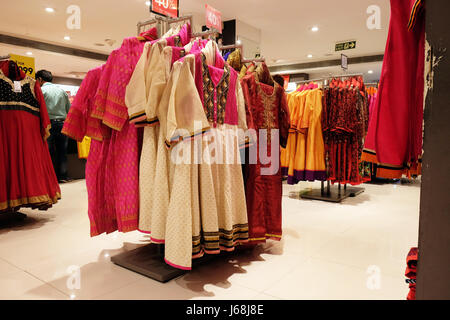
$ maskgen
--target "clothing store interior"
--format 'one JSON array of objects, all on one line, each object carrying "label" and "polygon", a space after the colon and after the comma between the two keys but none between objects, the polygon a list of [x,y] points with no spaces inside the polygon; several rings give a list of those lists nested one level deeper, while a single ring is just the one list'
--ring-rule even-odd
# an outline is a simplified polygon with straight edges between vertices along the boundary
[{"label": "clothing store interior", "polygon": [[448,53],[449,32],[445,19],[450,8],[449,2],[420,0],[278,1],[161,0],[157,1],[17,0],[2,4],[0,22],[0,300],[399,300],[450,299],[449,281],[442,278],[450,262],[450,202],[444,186],[449,178],[449,110],[446,106],[450,76]]}]

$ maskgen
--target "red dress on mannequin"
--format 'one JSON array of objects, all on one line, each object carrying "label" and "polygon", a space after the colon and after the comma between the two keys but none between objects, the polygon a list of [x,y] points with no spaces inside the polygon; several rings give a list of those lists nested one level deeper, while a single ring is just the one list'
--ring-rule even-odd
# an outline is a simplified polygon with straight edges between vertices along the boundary
[{"label": "red dress on mannequin", "polygon": [[[16,210],[21,207],[31,207],[37,209],[46,210],[60,199],[61,193],[53,167],[46,141],[49,135],[50,123],[44,98],[39,85],[34,79],[26,76],[12,61],[0,62],[0,211]],[[17,85],[20,89],[14,90]]]},{"label": "red dress on mannequin", "polygon": [[390,25],[377,100],[370,121],[368,134],[366,139],[363,160],[378,163],[377,177],[385,178],[400,178],[404,172],[418,161],[422,153],[422,135],[424,88],[425,35],[424,0],[391,0],[391,14]]}]

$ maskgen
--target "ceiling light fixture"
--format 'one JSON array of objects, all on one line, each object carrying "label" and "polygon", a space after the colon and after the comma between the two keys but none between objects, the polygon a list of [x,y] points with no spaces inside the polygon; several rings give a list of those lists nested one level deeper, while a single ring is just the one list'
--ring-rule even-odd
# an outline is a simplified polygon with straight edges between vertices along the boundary
[{"label": "ceiling light fixture", "polygon": [[70,36],[66,36],[65,35],[64,40],[68,41],[71,40]]},{"label": "ceiling light fixture", "polygon": [[241,40],[238,39],[236,42],[239,46],[241,44]]},{"label": "ceiling light fixture", "polygon": [[148,6],[150,6],[150,1],[146,1],[145,4]]},{"label": "ceiling light fixture", "polygon": [[368,72],[369,74],[373,74],[373,70],[369,70]]},{"label": "ceiling light fixture", "polygon": [[34,54],[30,51],[29,51],[25,53],[30,56]]},{"label": "ceiling light fixture", "polygon": [[314,56],[312,54],[308,54],[307,56],[308,58],[312,58]]},{"label": "ceiling light fixture", "polygon": [[315,26],[311,28],[311,31],[315,32],[319,31],[319,28],[316,26]]},{"label": "ceiling light fixture", "polygon": [[45,8],[45,11],[49,13],[52,13],[56,11],[52,8],[50,7],[46,7],[48,8]]}]

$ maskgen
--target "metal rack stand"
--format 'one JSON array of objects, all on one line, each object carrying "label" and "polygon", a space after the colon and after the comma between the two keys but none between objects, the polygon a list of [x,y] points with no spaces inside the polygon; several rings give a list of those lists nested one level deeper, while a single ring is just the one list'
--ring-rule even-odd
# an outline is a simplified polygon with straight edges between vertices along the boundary
[{"label": "metal rack stand", "polygon": [[[324,186],[325,182],[321,181],[321,190],[316,189],[303,191],[300,192],[300,197],[304,199],[320,200],[323,201],[338,203],[349,197],[355,197],[365,191],[365,188],[355,187],[347,187],[347,184],[344,184],[344,188],[339,182],[337,190],[332,190],[331,188],[330,181],[327,181],[327,186],[326,191]],[[315,82],[323,82],[324,86],[327,86],[330,80],[330,79],[355,77],[359,76],[363,76],[363,74],[348,74],[336,76],[332,76],[328,78],[297,81],[296,84]]]},{"label": "metal rack stand", "polygon": [[[187,273],[188,271],[175,268],[165,263],[164,258],[164,245],[158,244],[150,244],[111,257],[111,261],[115,264],[132,271],[153,279],[160,282],[165,283],[171,280]],[[192,260],[192,268],[211,260],[215,258],[213,255],[207,255],[199,259]]]},{"label": "metal rack stand", "polygon": [[342,184],[339,184],[337,190],[331,190],[330,181],[327,181],[327,188],[325,192],[324,182],[322,181],[320,190],[316,189],[308,191],[304,191],[300,192],[300,197],[305,199],[318,200],[338,203],[349,197],[355,197],[360,194],[366,190],[363,188],[353,187],[349,187],[345,184],[343,188],[341,188]]}]

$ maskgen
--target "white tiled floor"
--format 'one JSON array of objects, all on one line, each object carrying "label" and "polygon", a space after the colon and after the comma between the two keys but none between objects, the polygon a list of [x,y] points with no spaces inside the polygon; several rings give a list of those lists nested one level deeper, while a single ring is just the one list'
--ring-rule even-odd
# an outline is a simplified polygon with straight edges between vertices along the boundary
[{"label": "white tiled floor", "polygon": [[[138,233],[104,235],[94,238],[89,238],[89,223],[87,215],[87,198],[84,180],[62,185],[63,200],[47,212],[38,212],[24,209],[28,217],[24,222],[0,219],[0,299],[245,299],[252,300],[293,299],[405,299],[408,289],[404,281],[405,259],[410,248],[417,245],[418,233],[420,182],[377,185],[366,183],[364,193],[355,198],[349,198],[340,204],[296,199],[289,196],[293,192],[312,187],[320,187],[319,183],[305,183],[295,186],[284,185],[283,208],[283,241],[260,245],[252,250],[239,251],[231,255],[219,257],[168,283],[163,284],[114,265],[110,260],[111,256],[147,243],[146,236]],[[79,269],[79,284],[70,271]]]}]

